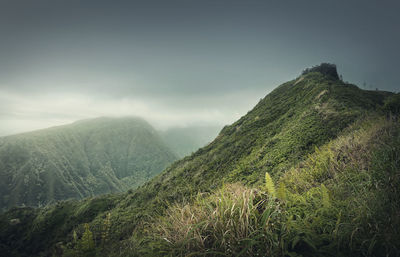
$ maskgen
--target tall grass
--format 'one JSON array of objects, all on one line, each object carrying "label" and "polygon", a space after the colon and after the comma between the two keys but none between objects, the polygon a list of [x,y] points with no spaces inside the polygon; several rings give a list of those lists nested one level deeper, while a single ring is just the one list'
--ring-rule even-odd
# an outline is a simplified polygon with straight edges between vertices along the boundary
[{"label": "tall grass", "polygon": [[379,123],[368,120],[356,125],[357,129],[353,128],[351,133],[342,136],[318,149],[304,161],[284,174],[277,182],[278,186],[276,192],[274,183],[267,172],[265,185],[260,188],[249,188],[239,184],[224,185],[218,192],[211,194],[199,194],[195,200],[185,204],[175,204],[169,208],[167,214],[155,223],[152,232],[160,240],[156,250],[163,255],[178,256],[357,256],[400,256],[400,250],[400,219],[398,214],[400,210],[400,127],[399,123],[392,120],[381,119]]},{"label": "tall grass", "polygon": [[194,204],[178,205],[172,206],[165,217],[157,225],[156,229],[168,244],[169,250],[173,252],[172,256],[185,255],[190,252],[191,255],[252,256],[277,255],[280,251],[281,246],[280,236],[285,230],[282,220],[283,214],[279,202],[259,190],[247,188],[239,184],[232,184],[223,186],[218,193],[205,196],[199,196]]}]

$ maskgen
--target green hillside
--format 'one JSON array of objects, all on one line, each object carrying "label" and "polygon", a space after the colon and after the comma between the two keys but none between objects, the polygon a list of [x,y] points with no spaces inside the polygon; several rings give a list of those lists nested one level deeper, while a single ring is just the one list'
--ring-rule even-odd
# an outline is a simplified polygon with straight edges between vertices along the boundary
[{"label": "green hillside", "polygon": [[139,186],[161,171],[176,158],[173,152],[164,144],[155,130],[146,122],[137,118],[98,118],[90,120],[79,121],[72,124],[21,134],[0,138],[0,208],[4,209],[14,206],[40,206],[54,201],[72,198],[80,199],[85,197],[114,192],[119,192]]},{"label": "green hillside", "polygon": [[398,256],[400,247],[399,190],[400,151],[399,96],[389,92],[366,91],[338,79],[335,65],[322,65],[305,71],[301,76],[278,87],[264,98],[248,113],[232,125],[224,127],[215,140],[193,154],[174,163],[146,184],[126,193],[86,199],[82,201],[69,201],[38,209],[28,208],[14,209],[0,216],[0,250],[10,256],[37,256],[42,255],[69,256],[331,256]]}]

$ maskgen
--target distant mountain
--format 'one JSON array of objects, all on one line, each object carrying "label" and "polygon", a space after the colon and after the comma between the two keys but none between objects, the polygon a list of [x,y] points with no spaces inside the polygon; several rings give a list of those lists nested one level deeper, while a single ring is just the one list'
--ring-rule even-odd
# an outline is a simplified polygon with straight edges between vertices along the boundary
[{"label": "distant mountain", "polygon": [[173,127],[159,132],[161,136],[168,146],[181,158],[189,155],[200,148],[211,142],[218,134],[221,128],[217,126],[190,126],[186,127]]},{"label": "distant mountain", "polygon": [[158,134],[147,122],[138,118],[99,118],[75,122],[69,125],[61,126],[0,138],[0,208],[4,209],[14,206],[40,206],[54,201],[72,198],[79,198],[113,192],[119,192],[139,186],[160,172],[170,163],[176,159],[175,154],[167,147]]},{"label": "distant mountain", "polygon": [[122,194],[114,194],[77,201],[68,201],[45,208],[23,208],[11,210],[0,216],[0,249],[8,256],[274,256],[400,256],[400,155],[400,96],[389,92],[362,90],[339,79],[334,65],[325,64],[307,70],[300,76],[277,87],[244,116],[231,125],[223,128],[213,142],[171,165],[158,175],[135,190]]}]

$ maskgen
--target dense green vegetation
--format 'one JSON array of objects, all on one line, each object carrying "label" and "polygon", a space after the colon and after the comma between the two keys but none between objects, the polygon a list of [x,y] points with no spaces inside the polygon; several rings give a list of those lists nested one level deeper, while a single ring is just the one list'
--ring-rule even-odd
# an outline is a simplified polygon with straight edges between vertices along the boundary
[{"label": "dense green vegetation", "polygon": [[323,63],[321,64],[310,68],[306,68],[302,73],[302,75],[305,75],[311,72],[318,72],[331,77],[333,79],[340,79],[339,74],[338,76],[336,65],[334,64],[327,63]]},{"label": "dense green vegetation", "polygon": [[374,116],[378,122],[368,119],[354,126],[353,131],[327,143],[319,148],[304,161],[293,167],[273,183],[267,172],[265,185],[250,189],[238,184],[226,185],[216,193],[199,195],[193,202],[175,204],[169,208],[166,215],[153,225],[150,235],[154,245],[158,247],[156,253],[162,256],[164,252],[176,257],[192,253],[198,256],[216,255],[227,256],[395,256],[399,255],[400,229],[400,218],[398,214],[400,207],[400,179],[399,175],[400,165],[400,123]]},{"label": "dense green vegetation", "polygon": [[361,90],[353,85],[347,84],[321,69],[305,72],[301,77],[280,86],[264,98],[249,112],[235,123],[224,128],[213,142],[189,156],[177,161],[149,182],[127,193],[87,199],[81,202],[67,201],[40,209],[25,208],[12,210],[0,216],[0,250],[10,256],[36,256],[40,255],[77,256],[187,256],[399,256],[399,214],[400,126],[397,116],[397,96],[387,92]]},{"label": "dense green vegetation", "polygon": [[112,192],[118,192],[139,186],[161,171],[176,158],[174,153],[169,149],[150,125],[141,119],[135,118],[99,118],[91,120],[80,121],[69,125],[0,138],[0,209],[4,209],[14,206],[40,206],[54,201],[72,198],[82,198]]}]

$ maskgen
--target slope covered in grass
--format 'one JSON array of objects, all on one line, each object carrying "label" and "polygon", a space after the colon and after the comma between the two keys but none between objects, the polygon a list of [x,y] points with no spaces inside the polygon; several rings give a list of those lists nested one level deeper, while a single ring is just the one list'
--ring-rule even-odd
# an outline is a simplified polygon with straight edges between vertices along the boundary
[{"label": "slope covered in grass", "polygon": [[361,90],[353,85],[345,84],[324,74],[313,72],[280,86],[264,98],[249,112],[235,123],[224,128],[213,142],[188,157],[176,162],[145,186],[136,191],[134,199],[139,204],[144,203],[148,204],[147,199],[151,201],[157,201],[159,197],[168,201],[176,201],[184,196],[188,196],[199,191],[212,191],[224,182],[235,182],[240,181],[245,184],[250,185],[262,183],[266,171],[276,179],[292,166],[302,160],[318,146],[322,145],[340,134],[346,127],[367,114],[376,110],[378,106],[382,105],[385,98],[390,93]]},{"label": "slope covered in grass", "polygon": [[[161,256],[166,253],[172,256],[184,256],[191,254],[198,256],[216,255],[227,256],[397,256],[400,252],[400,218],[398,214],[400,210],[400,124],[396,121],[374,116],[352,126],[349,132],[318,148],[303,161],[289,170],[274,183],[266,178],[265,184],[257,188],[247,188],[240,184],[226,185],[216,193],[208,194],[199,194],[195,200],[189,203],[180,203],[172,205],[164,216],[152,225],[149,239],[156,247],[149,252],[145,247],[141,248],[144,254],[154,255],[156,253]],[[277,188],[274,194],[270,193],[272,188]]]},{"label": "slope covered in grass", "polygon": [[137,187],[145,182],[158,173],[176,158],[173,152],[164,144],[155,130],[146,122],[137,118],[99,118],[97,119],[80,121],[72,124],[11,136],[0,138],[0,208],[5,209],[12,206],[38,206],[59,200],[74,198],[82,198],[112,192],[118,192]]},{"label": "slope covered in grass", "polygon": [[[397,244],[383,244],[382,235],[377,235],[375,241],[366,241],[361,237],[353,241],[351,235],[362,231],[363,236],[376,235],[368,219],[375,220],[375,215],[379,210],[384,211],[390,216],[397,211],[396,206],[386,203],[397,200],[389,198],[390,191],[373,191],[376,184],[364,184],[364,173],[369,172],[378,164],[374,174],[384,174],[391,166],[397,171],[398,155],[394,144],[398,129],[398,121],[385,122],[390,115],[384,116],[398,103],[388,104],[393,97],[392,93],[360,90],[356,86],[344,83],[336,77],[317,69],[307,72],[298,78],[283,84],[269,94],[244,116],[233,124],[224,128],[213,142],[187,157],[174,163],[149,182],[125,194],[104,197],[102,202],[95,198],[78,203],[65,202],[47,209],[33,209],[11,210],[0,217],[0,247],[11,255],[33,256],[41,254],[72,256],[91,256],[95,253],[105,256],[171,256],[192,254],[213,256],[222,252],[228,256],[265,254],[284,255],[321,255],[329,253],[362,254],[385,248],[387,252],[392,254]],[[386,199],[373,215],[362,216],[358,207],[366,203],[366,199],[380,198]],[[353,166],[351,151],[365,148],[367,153],[376,156],[376,160],[360,161],[364,166]],[[368,131],[354,144],[346,143],[347,138],[363,130]],[[33,242],[31,238],[40,238],[43,233],[55,235],[47,240]],[[270,213],[274,213],[273,221],[274,227],[265,226]],[[388,228],[387,224],[377,220],[379,231]],[[385,140],[387,146],[378,146],[374,138]],[[246,215],[250,218],[235,231],[234,230]],[[380,137],[375,131],[391,131]],[[88,219],[79,209],[85,210],[91,214]],[[380,188],[387,188],[385,183],[393,183],[382,180]],[[228,201],[219,206],[221,195]],[[266,172],[269,176],[268,187],[264,181]],[[361,189],[365,190],[365,196],[357,196]],[[224,184],[235,184],[220,191]],[[87,243],[90,234],[95,244]],[[271,197],[272,185],[277,198]],[[57,228],[62,228],[63,233],[56,233]],[[333,239],[340,232],[340,240]],[[336,163],[344,167],[329,166]],[[340,151],[341,139],[344,148]],[[232,218],[227,212],[232,209]],[[108,199],[112,199],[112,204],[108,205]],[[355,207],[347,211],[347,206]],[[96,208],[90,206],[97,202]],[[391,165],[378,167],[387,163]],[[359,205],[353,203],[359,200]]]}]

